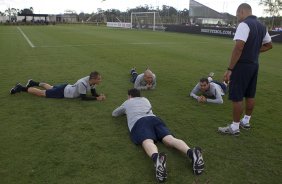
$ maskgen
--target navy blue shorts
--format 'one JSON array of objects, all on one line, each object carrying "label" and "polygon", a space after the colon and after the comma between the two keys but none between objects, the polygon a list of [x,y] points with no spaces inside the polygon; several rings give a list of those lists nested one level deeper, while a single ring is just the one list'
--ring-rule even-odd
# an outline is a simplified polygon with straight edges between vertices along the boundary
[{"label": "navy blue shorts", "polygon": [[237,63],[232,72],[230,81],[229,86],[229,99],[235,102],[237,102],[242,101],[244,97],[247,98],[254,98],[256,93],[256,89],[259,65],[258,64],[250,63]]},{"label": "navy blue shorts", "polygon": [[52,87],[54,88],[46,90],[46,98],[64,98],[64,90],[67,85],[68,84],[60,84],[62,85],[57,85]]},{"label": "navy blue shorts", "polygon": [[171,134],[169,130],[161,119],[155,116],[149,116],[141,118],[140,118],[133,127],[130,133],[131,140],[136,144],[142,144],[143,141],[147,139],[151,139],[155,141],[153,142],[161,141],[166,136]]},{"label": "navy blue shorts", "polygon": [[219,85],[222,89],[224,93],[225,94],[227,90],[227,86],[222,82],[216,81],[212,80],[214,81],[210,81],[212,82]]}]

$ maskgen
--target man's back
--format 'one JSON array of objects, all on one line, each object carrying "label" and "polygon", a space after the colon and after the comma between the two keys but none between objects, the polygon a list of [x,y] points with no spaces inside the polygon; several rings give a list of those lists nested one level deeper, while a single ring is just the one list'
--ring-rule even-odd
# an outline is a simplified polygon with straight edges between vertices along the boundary
[{"label": "man's back", "polygon": [[136,122],[138,120],[143,117],[150,116],[155,116],[152,111],[152,107],[148,99],[144,97],[135,97],[127,100],[119,107],[115,110],[113,111],[112,115],[114,116],[118,116],[122,114],[126,114],[127,116],[127,118],[129,130],[131,130],[134,125]]},{"label": "man's back", "polygon": [[[245,41],[244,49],[243,49],[242,53],[238,62],[245,62],[252,63],[256,63],[258,62],[258,58],[260,51],[261,45],[262,47],[264,37],[265,37],[267,32],[266,27],[259,22],[255,16],[249,16],[241,23],[240,24],[238,28],[239,29],[238,32],[241,31],[241,32],[245,31],[246,33],[243,34],[248,34],[247,40],[242,39]],[[247,26],[246,28],[241,30],[240,26],[241,27],[245,27],[243,26]]]}]

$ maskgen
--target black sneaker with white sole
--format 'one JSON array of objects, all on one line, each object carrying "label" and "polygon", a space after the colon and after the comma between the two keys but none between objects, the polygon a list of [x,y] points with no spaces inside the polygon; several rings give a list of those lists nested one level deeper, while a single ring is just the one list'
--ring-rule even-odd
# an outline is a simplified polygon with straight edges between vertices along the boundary
[{"label": "black sneaker with white sole", "polygon": [[203,173],[204,169],[204,162],[202,154],[201,149],[200,147],[196,147],[192,149],[193,153],[192,158],[192,167],[194,174],[199,175]]},{"label": "black sneaker with white sole", "polygon": [[35,80],[29,79],[26,85],[27,88],[37,86],[39,85],[39,83],[34,81]]},{"label": "black sneaker with white sole", "polygon": [[20,93],[22,90],[23,86],[19,83],[14,86],[16,87],[13,87],[10,91],[10,93],[11,95],[16,93]]},{"label": "black sneaker with white sole", "polygon": [[159,153],[158,156],[156,163],[156,168],[155,166],[156,172],[156,177],[157,181],[161,183],[166,181],[167,177],[166,162],[166,154],[164,153]]}]

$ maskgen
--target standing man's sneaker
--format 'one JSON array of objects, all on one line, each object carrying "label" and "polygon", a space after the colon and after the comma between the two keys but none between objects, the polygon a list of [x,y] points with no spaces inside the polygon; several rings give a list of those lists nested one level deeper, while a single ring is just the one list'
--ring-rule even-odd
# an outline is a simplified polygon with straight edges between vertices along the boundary
[{"label": "standing man's sneaker", "polygon": [[26,85],[27,88],[37,86],[39,85],[39,83],[34,81],[31,79],[29,79]]},{"label": "standing man's sneaker", "polygon": [[201,149],[200,147],[196,147],[192,149],[193,153],[192,158],[192,167],[194,174],[199,175],[203,173],[204,169],[204,162],[202,154]]},{"label": "standing man's sneaker", "polygon": [[10,93],[11,95],[16,93],[20,93],[22,90],[23,86],[19,83],[14,86],[16,87],[13,87],[10,91]]},{"label": "standing man's sneaker", "polygon": [[236,136],[239,136],[240,134],[240,130],[239,129],[237,130],[232,130],[231,126],[229,125],[225,127],[218,127],[218,132],[222,133],[223,134],[228,134]]},{"label": "standing man's sneaker", "polygon": [[246,130],[250,130],[251,127],[249,123],[244,124],[241,119],[240,123],[240,127]]},{"label": "standing man's sneaker", "polygon": [[166,163],[166,154],[164,153],[159,153],[158,156],[156,163],[156,177],[157,181],[161,183],[166,181],[167,176]]}]

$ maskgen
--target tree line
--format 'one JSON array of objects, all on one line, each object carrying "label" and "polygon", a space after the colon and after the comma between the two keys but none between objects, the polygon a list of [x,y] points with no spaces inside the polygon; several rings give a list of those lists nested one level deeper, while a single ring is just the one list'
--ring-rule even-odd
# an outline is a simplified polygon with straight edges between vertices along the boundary
[{"label": "tree line", "polygon": [[[131,18],[131,12],[150,12],[154,11],[158,12],[161,18],[162,23],[167,24],[181,24],[190,22],[189,11],[188,9],[178,10],[171,6],[164,5],[155,8],[151,6],[147,5],[142,5],[144,6],[140,6],[130,9],[125,10],[127,11],[121,11],[117,9],[112,9],[104,10],[100,8],[97,9],[97,13],[86,13],[82,12],[78,14],[72,10],[66,10],[64,14],[70,14],[78,16],[78,21],[83,22],[130,22]],[[282,22],[282,18],[281,18],[280,14],[282,10],[282,0],[260,0],[259,5],[263,5],[265,7],[264,11],[271,17],[261,18],[269,27],[281,26]],[[33,14],[34,10],[32,6],[31,8],[19,9],[13,8],[9,8],[3,12],[0,11],[0,16],[7,16],[14,17],[20,15]]]}]

